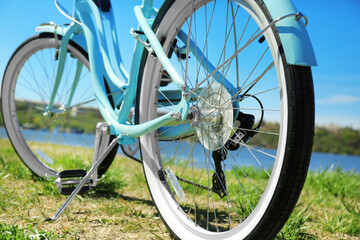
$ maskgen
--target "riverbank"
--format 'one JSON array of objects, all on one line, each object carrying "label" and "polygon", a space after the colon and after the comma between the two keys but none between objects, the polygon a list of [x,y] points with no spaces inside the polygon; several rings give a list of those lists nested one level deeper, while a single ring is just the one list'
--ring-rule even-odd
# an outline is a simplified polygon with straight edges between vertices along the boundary
[{"label": "riverbank", "polygon": [[[311,170],[324,170],[328,168],[335,168],[339,167],[346,171],[354,170],[360,174],[360,156],[347,155],[323,153],[313,151],[309,168]],[[89,134],[69,133],[65,133],[61,136],[57,133],[53,133],[52,143],[61,143],[65,138],[68,145],[75,146],[80,146],[92,148],[94,143],[93,136]],[[35,130],[28,129],[23,131],[24,137],[27,138],[32,139],[32,141],[42,142],[44,139],[49,140],[47,133]],[[166,151],[162,152],[168,157],[171,157],[178,147],[178,143],[181,146],[186,147],[186,143],[176,142],[169,143],[167,142],[160,142],[161,148],[166,146]],[[241,160],[243,165],[259,168],[259,164],[254,159],[250,152],[244,150],[241,155]],[[195,166],[201,168],[204,158],[202,148],[198,145],[196,145],[192,155],[198,160],[199,166]],[[262,165],[266,168],[271,168],[273,163],[273,159],[267,158],[262,158]],[[276,149],[261,148],[262,151],[272,155],[276,154]],[[6,139],[7,137],[5,129],[0,127],[0,138]],[[186,152],[179,153],[179,157],[187,158]],[[119,154],[123,154],[121,150],[119,150]]]},{"label": "riverbank", "polygon": [[[8,141],[0,139],[0,239],[29,239],[33,237],[40,239],[140,239],[170,239],[169,234],[156,211],[146,187],[141,165],[125,158],[118,156],[105,177],[96,188],[86,195],[78,196],[57,222],[53,223],[44,222],[45,217],[51,217],[66,198],[59,194],[52,181],[35,179],[18,158]],[[360,239],[360,174],[351,171],[345,172],[339,169],[335,169],[331,171],[310,171],[305,186],[298,203],[290,219],[276,239]]]},{"label": "riverbank", "polygon": [[[342,127],[334,125],[329,125],[327,126],[316,126],[313,147],[313,152],[346,155],[360,156],[360,129],[356,129],[349,127]],[[275,135],[263,134],[258,134],[252,139],[252,143],[260,147],[268,149],[273,149],[277,147],[277,138]],[[266,132],[279,132],[279,124],[271,122],[263,122],[260,130]],[[73,126],[73,128],[68,130],[69,132],[82,133],[83,131],[82,127],[94,130],[95,126],[86,125],[82,126]],[[0,137],[6,138],[5,129],[4,129],[2,117],[0,112]],[[85,120],[80,123],[85,124],[89,124],[96,121],[93,116],[82,117]],[[39,126],[33,123],[34,120],[29,120],[28,125],[33,127],[26,130],[28,131],[38,131]],[[101,121],[101,117],[97,116],[98,121]]]}]

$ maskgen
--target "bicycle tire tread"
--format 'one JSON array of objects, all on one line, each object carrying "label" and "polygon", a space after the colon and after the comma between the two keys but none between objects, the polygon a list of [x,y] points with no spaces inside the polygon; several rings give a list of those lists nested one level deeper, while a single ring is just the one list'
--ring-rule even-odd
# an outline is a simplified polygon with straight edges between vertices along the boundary
[{"label": "bicycle tire tread", "polygon": [[[289,96],[293,96],[289,100],[289,121],[293,121],[297,124],[290,124],[291,129],[288,132],[287,154],[279,181],[278,187],[276,189],[270,205],[264,217],[250,235],[245,239],[273,239],[283,226],[291,214],[297,202],[306,179],[312,149],[314,130],[314,95],[312,91],[308,91],[312,86],[312,82],[311,71],[309,67],[292,66],[288,66],[287,72],[294,77],[293,85],[289,89]],[[310,111],[309,106],[312,106]]]}]

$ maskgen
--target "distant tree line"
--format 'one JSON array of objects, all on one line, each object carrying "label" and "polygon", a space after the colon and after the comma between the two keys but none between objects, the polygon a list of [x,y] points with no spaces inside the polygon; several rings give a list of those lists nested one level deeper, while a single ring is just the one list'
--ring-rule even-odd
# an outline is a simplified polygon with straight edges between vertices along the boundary
[{"label": "distant tree line", "polygon": [[333,127],[316,127],[313,151],[318,152],[334,153],[350,155],[360,155],[360,130],[353,129],[348,127],[343,128]]},{"label": "distant tree line", "polygon": [[[350,155],[360,155],[360,130],[355,129],[348,127],[337,127],[333,126],[321,127],[317,126],[315,130],[315,134],[313,151],[316,152],[332,153]],[[279,123],[264,122],[260,129],[261,132],[255,135],[251,142],[254,145],[266,148],[276,148],[278,139],[277,135],[267,133],[277,133],[279,130]],[[90,129],[91,131],[95,131],[95,123],[102,120],[99,113],[95,111],[88,111],[79,114],[82,116],[76,116],[82,121],[74,121],[67,131],[74,130],[78,132],[82,132],[86,129]],[[34,109],[29,108],[29,106],[26,106],[27,111],[19,111],[21,122],[33,127],[34,128],[39,128],[46,123],[51,128],[50,124],[41,120],[43,116],[40,113],[37,118],[33,113]],[[17,107],[21,109],[25,108],[25,103],[18,103]],[[0,118],[0,126],[3,126],[3,120],[1,115]]]},{"label": "distant tree line", "polygon": [[[315,129],[315,134],[313,148],[313,152],[319,152],[340,154],[351,155],[360,155],[360,130],[354,129],[349,127],[327,126],[322,127],[318,126]],[[258,145],[262,147],[269,148],[276,148],[278,136],[269,134],[262,134],[260,133],[255,136],[253,140],[253,144]],[[264,123],[260,130],[266,132],[278,132],[279,127],[279,123]]]},{"label": "distant tree line", "polygon": [[[66,132],[91,133],[95,133],[96,123],[103,121],[102,117],[100,113],[97,109],[93,108],[83,108],[79,107],[73,112],[69,110],[59,114],[53,118],[48,117],[43,115],[45,107],[41,105],[30,102],[20,101],[16,102],[17,115],[18,121],[22,128],[27,129],[45,129],[53,130],[56,128],[61,131]],[[2,116],[0,118],[0,126],[4,126]],[[55,109],[59,107],[54,105]]]}]

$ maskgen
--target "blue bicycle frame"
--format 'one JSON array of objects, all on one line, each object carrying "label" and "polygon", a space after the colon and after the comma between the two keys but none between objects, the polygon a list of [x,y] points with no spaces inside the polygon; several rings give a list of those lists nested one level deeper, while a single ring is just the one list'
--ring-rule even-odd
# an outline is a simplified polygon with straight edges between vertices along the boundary
[{"label": "blue bicycle frame", "polygon": [[[91,74],[92,83],[99,109],[106,122],[109,124],[112,134],[120,136],[120,144],[128,144],[133,142],[135,137],[141,136],[154,130],[175,120],[172,115],[179,112],[181,113],[181,120],[185,119],[189,108],[189,104],[185,99],[181,100],[176,108],[162,116],[146,123],[135,125],[128,123],[128,115],[130,110],[134,105],[140,62],[145,47],[138,41],[135,42],[135,48],[130,73],[127,72],[122,61],[117,40],[117,36],[113,12],[111,8],[108,12],[101,12],[92,0],[74,0],[74,18],[82,23],[81,25],[73,23],[65,29],[61,27],[48,25],[37,28],[39,32],[49,31],[53,27],[54,33],[59,33],[63,36],[59,50],[59,55],[57,71],[55,82],[50,101],[45,114],[51,113],[55,96],[60,83],[66,59],[67,46],[70,39],[76,42],[88,52]],[[137,7],[142,14],[144,20],[149,27],[157,12],[150,0],[144,0],[142,6]],[[122,92],[122,94],[114,94],[115,103],[121,107],[118,109],[112,107],[108,99],[103,79],[105,78],[110,88],[111,92]],[[82,64],[78,63],[77,68],[72,87],[72,91],[65,107],[69,107],[80,76]],[[173,79],[179,87],[184,85],[183,81],[175,70],[170,70]],[[120,70],[123,80],[117,77],[112,66],[120,66]],[[110,61],[109,48],[115,49],[115,62]],[[159,49],[163,50],[160,44],[157,46],[151,46],[160,57]],[[107,46],[107,35],[112,36],[111,46]],[[110,23],[109,30],[104,27],[106,22]],[[143,40],[147,39],[144,35],[139,37]]]},{"label": "blue bicycle frame", "polygon": [[[101,11],[92,0],[74,0],[74,10],[73,17],[82,24],[72,23],[67,28],[51,24],[38,27],[35,31],[42,32],[51,32],[62,37],[59,53],[58,65],[55,83],[49,105],[46,110],[45,114],[51,113],[56,93],[61,80],[65,62],[68,42],[71,40],[75,42],[88,52],[93,87],[100,112],[110,127],[111,133],[120,137],[119,143],[125,145],[134,142],[135,138],[145,134],[176,121],[184,121],[187,117],[189,110],[189,95],[197,89],[201,83],[193,89],[188,89],[184,81],[169,60],[156,36],[152,30],[151,25],[157,13],[152,0],[143,0],[142,6],[136,6],[134,11],[140,26],[138,30],[144,33],[137,36],[139,41],[136,41],[130,72],[127,72],[122,61],[118,43],[113,11],[111,7],[108,13]],[[181,99],[174,109],[159,117],[148,122],[134,125],[128,121],[129,113],[134,104],[140,64],[144,49],[144,44],[147,39],[150,43],[147,48],[155,53],[157,57],[167,71],[179,90],[174,94],[181,95]],[[283,8],[275,8],[273,1],[268,1],[269,9],[273,15],[279,17],[252,39],[248,41],[248,45],[275,23],[281,29],[285,26],[291,29],[295,26],[297,31],[293,33],[285,32],[280,32],[288,62],[292,64],[309,65],[316,65],[314,54],[303,23],[299,23],[299,19],[303,16],[298,14],[290,0],[280,0],[286,3]],[[239,90],[230,84],[218,71],[221,67],[216,68],[205,59],[198,59],[202,64],[206,64],[208,73],[222,83],[233,97]],[[65,107],[71,106],[72,97],[80,77],[82,65],[78,62],[70,96]],[[104,77],[109,86],[111,93],[122,93],[112,95],[116,106],[120,106],[119,109],[111,106],[104,83]],[[203,55],[194,42],[189,41],[189,51],[193,52],[196,57]],[[186,33],[180,31],[177,36],[185,45],[188,37]],[[109,49],[115,49],[115,60],[110,60]],[[123,79],[118,78],[113,66],[118,66]],[[284,26],[281,20],[296,15],[297,21],[287,19]],[[108,46],[107,36],[111,36],[111,45]],[[174,128],[173,132],[166,135],[173,136],[178,131]],[[297,36],[301,38],[298,42],[288,37],[293,38]],[[298,55],[299,51],[306,53]],[[107,28],[105,23],[109,23]]]}]

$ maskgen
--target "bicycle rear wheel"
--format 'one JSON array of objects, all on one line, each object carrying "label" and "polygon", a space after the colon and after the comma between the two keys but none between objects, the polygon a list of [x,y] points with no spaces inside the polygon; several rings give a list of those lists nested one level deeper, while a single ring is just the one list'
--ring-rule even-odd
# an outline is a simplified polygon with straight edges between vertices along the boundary
[{"label": "bicycle rear wheel", "polygon": [[[33,173],[38,176],[55,176],[58,171],[76,169],[85,169],[91,166],[93,152],[94,138],[96,123],[103,121],[96,104],[90,78],[87,53],[80,47],[70,40],[63,77],[55,98],[53,114],[44,115],[45,109],[48,105],[54,82],[57,64],[56,56],[60,41],[56,41],[53,34],[42,33],[26,40],[16,51],[9,62],[3,78],[2,90],[2,114],[9,139],[20,158]],[[100,176],[106,172],[116,155],[117,148],[116,146],[99,168],[98,175]],[[76,72],[79,65],[80,77],[77,85],[73,85]],[[71,89],[75,90],[71,99]]]},{"label": "bicycle rear wheel", "polygon": [[[198,85],[203,79],[209,78],[190,98],[192,119],[166,127],[139,138],[144,170],[151,196],[164,222],[172,233],[183,239],[267,239],[275,237],[290,215],[297,201],[306,177],[312,146],[314,119],[314,101],[312,80],[310,67],[288,65],[281,49],[281,42],[276,27],[271,28],[261,38],[250,45],[219,70],[220,74],[209,76],[212,71],[211,63],[216,69],[262,29],[269,25],[271,17],[262,1],[213,1],[205,0],[174,1],[170,0],[165,2],[153,24],[153,28],[172,61],[191,89]],[[181,93],[171,81],[156,57],[145,54],[139,98],[139,123],[145,122],[173,109],[181,97]],[[228,88],[229,82],[234,88]]]}]

